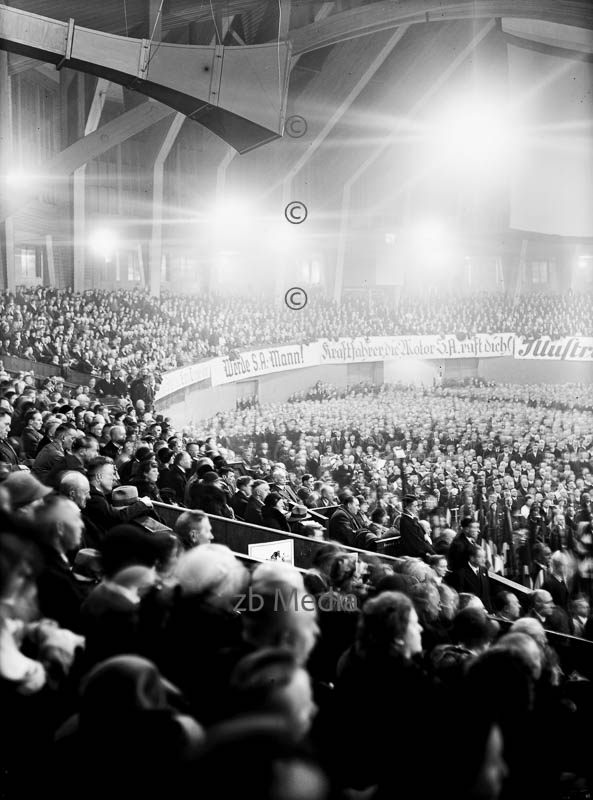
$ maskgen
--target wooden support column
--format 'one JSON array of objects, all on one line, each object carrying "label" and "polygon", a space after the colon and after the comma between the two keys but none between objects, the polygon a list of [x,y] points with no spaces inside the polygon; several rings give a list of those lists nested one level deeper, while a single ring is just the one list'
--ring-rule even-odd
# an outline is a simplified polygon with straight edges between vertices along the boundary
[{"label": "wooden support column", "polygon": [[[86,182],[86,164],[84,164],[73,172],[73,240],[74,244],[73,273],[73,288],[75,292],[80,292],[87,288],[86,271],[86,215],[85,204]],[[96,84],[90,108],[84,124],[84,136],[87,136],[98,128],[109,84],[108,80],[99,78]]]},{"label": "wooden support column", "polygon": [[13,217],[9,217],[0,223],[0,252],[3,268],[3,278],[4,288],[13,293],[14,293],[16,288],[15,265],[15,252],[13,222]]},{"label": "wooden support column", "polygon": [[150,294],[156,297],[160,296],[161,282],[161,268],[163,251],[162,244],[162,233],[164,209],[163,204],[163,194],[164,164],[169,153],[186,118],[183,114],[179,113],[172,118],[155,158],[153,168],[152,226],[149,256],[149,276]]},{"label": "wooden support column", "polygon": [[45,252],[47,268],[48,285],[53,287],[57,286],[54,258],[53,237],[49,233],[45,237]]},{"label": "wooden support column", "polygon": [[[9,72],[9,60],[7,52],[0,51],[0,184],[2,195],[6,197],[10,192],[11,188],[7,179],[13,157],[13,128],[11,78]],[[14,249],[13,216],[8,216],[0,225],[0,258],[2,266],[2,272],[0,279],[2,286],[12,292],[15,292],[15,256]]]}]

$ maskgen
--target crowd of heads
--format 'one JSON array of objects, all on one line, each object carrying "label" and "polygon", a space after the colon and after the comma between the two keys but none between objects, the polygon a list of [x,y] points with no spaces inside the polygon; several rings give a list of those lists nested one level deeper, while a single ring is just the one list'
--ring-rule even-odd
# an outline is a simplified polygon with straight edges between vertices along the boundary
[{"label": "crowd of heads", "polygon": [[[174,794],[193,784],[202,796],[322,800],[363,791],[374,796],[432,797],[448,792],[464,800],[558,797],[591,784],[589,736],[582,731],[591,703],[588,650],[584,659],[566,644],[569,635],[593,639],[592,396],[588,386],[491,386],[475,382],[444,387],[358,385],[343,390],[322,383],[282,404],[249,404],[180,430],[154,409],[149,375],[115,393],[99,393],[7,374],[0,379],[0,767],[7,799],[39,791],[52,780],[67,797],[83,790],[89,797]],[[93,302],[105,311],[106,364],[118,370],[116,348],[106,356],[120,307],[140,333],[144,312],[157,327],[147,296],[90,293],[87,299],[43,289],[26,297],[45,324],[71,331],[67,313],[92,315]],[[313,538],[310,569],[300,570],[280,560],[249,564],[215,539],[218,516]],[[163,300],[184,332],[193,300]],[[428,721],[445,726],[446,736],[424,748]],[[411,529],[424,550],[420,558],[400,547]],[[488,572],[513,579],[513,588],[489,589]],[[381,542],[400,541],[396,560],[382,556]],[[155,358],[142,363],[138,373],[171,365]],[[93,322],[88,321],[94,356],[101,348]],[[356,534],[357,555],[347,548],[346,529]],[[169,505],[177,506],[174,525],[165,525]]]},{"label": "crowd of heads", "polygon": [[345,297],[340,304],[312,291],[309,304],[297,315],[287,309],[281,298],[234,298],[204,293],[194,296],[166,294],[156,299],[143,290],[88,290],[82,293],[45,287],[19,288],[15,295],[5,292],[0,298],[0,356],[16,356],[99,377],[104,368],[120,370],[125,377],[133,380],[140,369],[147,369],[158,378],[164,371],[212,356],[225,355],[251,347],[327,338],[425,334],[470,336],[480,333],[513,333],[527,337],[593,336],[593,326],[589,318],[590,296],[585,294],[525,295],[513,306],[502,293],[479,293],[466,297],[403,296],[397,306],[385,298]]}]

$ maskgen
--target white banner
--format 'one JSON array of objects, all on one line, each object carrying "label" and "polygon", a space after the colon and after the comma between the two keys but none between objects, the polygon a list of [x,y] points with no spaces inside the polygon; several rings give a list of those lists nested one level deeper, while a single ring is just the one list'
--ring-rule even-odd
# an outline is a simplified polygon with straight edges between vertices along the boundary
[{"label": "white banner", "polygon": [[453,335],[443,336],[396,336],[392,337],[344,338],[337,341],[323,340],[319,342],[321,364],[332,364],[379,361],[404,358],[409,359],[429,359],[482,358],[512,356],[514,351],[515,334],[507,333],[499,334],[481,334],[462,340]]},{"label": "white banner", "polygon": [[316,344],[313,345],[290,345],[271,348],[266,348],[240,353],[238,359],[223,358],[215,359],[211,364],[211,378],[213,387],[245,379],[254,378],[262,375],[318,365],[319,361],[316,357]]},{"label": "white banner", "polygon": [[[210,378],[212,386],[224,385],[245,379],[256,378],[262,375],[328,364],[341,364],[406,359],[436,360],[466,358],[513,357],[515,350],[515,335],[510,333],[481,334],[465,339],[458,339],[455,335],[441,336],[409,336],[344,338],[337,340],[324,339],[307,345],[298,344],[264,348],[240,353],[237,358],[215,358],[165,374],[157,398],[161,399],[180,389]],[[570,339],[571,342],[591,342],[593,352],[593,340],[582,340]],[[517,357],[555,357],[523,355]]]},{"label": "white banner", "polygon": [[593,338],[587,337],[567,337],[559,339],[551,339],[548,335],[534,339],[527,339],[516,337],[515,359],[546,360],[588,362],[593,361]]},{"label": "white banner", "polygon": [[157,400],[196,383],[210,378],[212,360],[208,360],[165,373],[157,395]]}]

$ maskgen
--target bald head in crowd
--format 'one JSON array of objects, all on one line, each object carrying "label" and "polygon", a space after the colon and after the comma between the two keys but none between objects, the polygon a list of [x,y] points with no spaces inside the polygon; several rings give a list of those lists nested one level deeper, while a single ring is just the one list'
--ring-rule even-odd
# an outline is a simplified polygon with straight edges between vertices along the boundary
[{"label": "bald head in crowd", "polygon": [[80,509],[84,509],[90,496],[90,485],[86,476],[79,472],[69,471],[63,474],[58,487],[60,494],[74,502]]}]

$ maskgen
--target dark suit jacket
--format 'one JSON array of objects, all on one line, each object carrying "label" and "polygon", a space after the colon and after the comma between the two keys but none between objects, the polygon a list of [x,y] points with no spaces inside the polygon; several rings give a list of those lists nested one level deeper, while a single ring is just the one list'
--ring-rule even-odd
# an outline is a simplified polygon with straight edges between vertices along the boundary
[{"label": "dark suit jacket", "polygon": [[162,472],[159,478],[158,484],[161,489],[171,489],[175,494],[175,499],[178,504],[183,505],[185,497],[185,492],[188,480],[188,474],[174,464],[171,468]]},{"label": "dark suit jacket", "polygon": [[341,505],[333,514],[330,519],[328,529],[328,538],[348,546],[354,546],[354,540],[356,532],[360,529],[360,525],[357,519],[353,516]]},{"label": "dark suit jacket", "polygon": [[286,532],[290,532],[290,526],[283,513],[276,509],[264,506],[262,511],[263,525],[268,528],[271,528]]},{"label": "dark suit jacket", "polygon": [[134,646],[137,624],[138,608],[132,601],[101,583],[92,590],[81,606],[81,629],[86,638],[84,657],[85,667],[89,669],[101,661],[130,651]]},{"label": "dark suit jacket", "polygon": [[247,498],[241,491],[236,491],[232,497],[229,504],[235,513],[236,517],[243,519],[245,519],[246,508],[247,508],[249,498]]},{"label": "dark suit jacket", "polygon": [[121,452],[122,448],[117,446],[110,440],[101,450],[101,456],[108,457],[114,460],[118,457]]},{"label": "dark suit jacket", "polygon": [[67,471],[77,471],[86,476],[86,469],[81,459],[75,454],[65,453],[63,457],[54,463],[45,480],[45,482],[48,486],[57,487],[62,474]]},{"label": "dark suit jacket", "polygon": [[426,542],[424,529],[415,518],[410,517],[406,514],[402,514],[400,518],[400,552],[402,556],[423,557],[428,554],[433,554],[434,550],[432,546]]},{"label": "dark suit jacket", "polygon": [[449,568],[453,573],[463,568],[467,565],[469,557],[469,551],[471,543],[463,532],[459,532],[455,537],[451,543],[448,553],[448,562]]},{"label": "dark suit jacket", "polygon": [[87,584],[79,582],[74,576],[70,567],[57,551],[49,548],[43,548],[44,568],[37,580],[38,596],[38,602],[41,616],[56,620],[61,627],[77,632],[81,632],[80,608],[91,587]]},{"label": "dark suit jacket", "polygon": [[567,610],[569,601],[569,592],[565,583],[560,581],[551,574],[548,573],[543,583],[542,588],[550,593],[556,606]]},{"label": "dark suit jacket", "polygon": [[10,465],[11,467],[15,467],[19,465],[19,459],[17,454],[13,447],[6,441],[0,441],[0,461]]},{"label": "dark suit jacket", "polygon": [[42,438],[43,438],[41,433],[32,428],[28,427],[23,430],[21,437],[21,447],[24,457],[30,459],[35,459],[37,452],[37,448]]},{"label": "dark suit jacket", "polygon": [[286,500],[292,505],[295,504],[299,504],[299,499],[291,487],[288,483],[281,486],[270,482],[270,492],[277,492]]},{"label": "dark suit jacket", "polygon": [[468,564],[452,574],[451,583],[460,593],[470,593],[475,595],[481,599],[487,611],[492,612],[492,606],[490,592],[488,573],[486,569],[482,567],[479,568],[479,575],[475,574],[471,567]]},{"label": "dark suit jacket", "polygon": [[264,526],[264,523],[262,515],[263,503],[256,498],[252,496],[247,502],[245,510],[244,521],[255,525]]},{"label": "dark suit jacket", "polygon": [[[120,507],[113,507],[106,496],[95,488],[91,486],[90,497],[82,513],[86,528],[85,545],[100,550],[103,539],[107,531],[116,525],[127,522],[139,516],[147,515],[147,506],[139,500],[128,506]],[[99,541],[93,541],[98,531],[100,535]],[[90,524],[86,524],[88,519]]]}]

